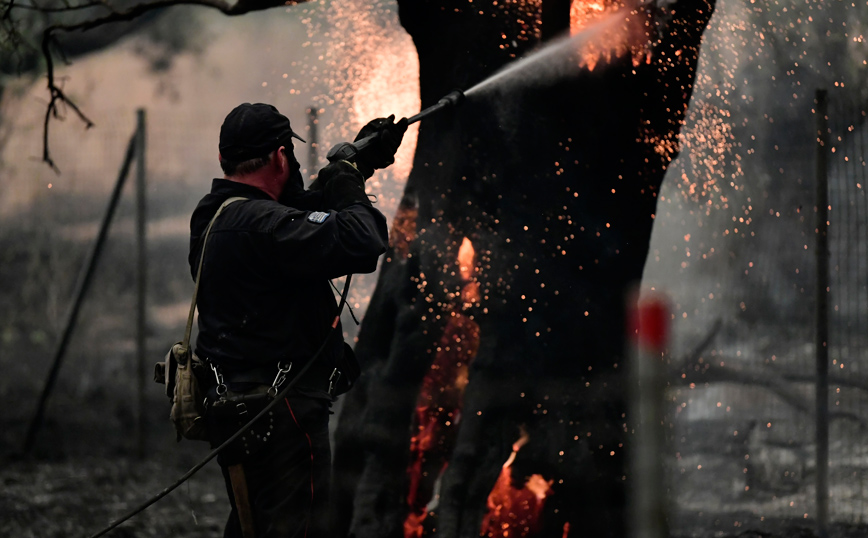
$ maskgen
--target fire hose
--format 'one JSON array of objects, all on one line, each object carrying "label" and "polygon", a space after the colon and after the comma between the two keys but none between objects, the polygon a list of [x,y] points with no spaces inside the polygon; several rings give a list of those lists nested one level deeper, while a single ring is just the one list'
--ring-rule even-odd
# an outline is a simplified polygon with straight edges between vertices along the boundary
[{"label": "fire hose", "polygon": [[[200,470],[267,413],[279,402],[283,400],[298,381],[318,359],[333,336],[347,299],[352,275],[347,275],[336,315],[326,339],[310,360],[301,368],[293,379],[254,417],[220,445],[212,450],[206,457],[169,486],[95,534],[89,538],[99,538],[146,509],[173,491]],[[326,157],[331,162],[338,160],[352,160],[359,152],[372,143],[377,134],[375,134],[351,143],[341,143],[332,148]],[[464,92],[455,90],[444,97],[434,105],[407,119],[409,125],[439,111],[459,105],[464,99]]]}]

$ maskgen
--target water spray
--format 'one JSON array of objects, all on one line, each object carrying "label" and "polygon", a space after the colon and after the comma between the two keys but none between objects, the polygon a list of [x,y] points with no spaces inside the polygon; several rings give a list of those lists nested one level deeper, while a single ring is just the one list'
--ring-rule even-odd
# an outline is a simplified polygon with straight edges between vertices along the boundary
[{"label": "water spray", "polygon": [[[353,142],[343,142],[336,145],[328,152],[327,156],[328,162],[335,162],[341,160],[346,160],[351,161],[363,150],[372,143],[377,134],[374,134]],[[407,119],[408,125],[415,123],[426,117],[446,109],[456,107],[462,103],[465,99],[465,95],[463,91],[459,90],[455,90],[442,98],[435,104],[423,110]]]},{"label": "water spray", "polygon": [[[407,119],[409,125],[440,111],[460,105],[468,95],[472,97],[497,90],[507,90],[515,86],[530,87],[571,76],[584,69],[590,69],[580,58],[583,51],[590,53],[595,62],[602,57],[604,52],[617,54],[620,49],[626,50],[631,41],[629,9],[621,9],[610,14],[573,35],[569,34],[555,40],[529,55],[515,61],[465,91],[456,90],[443,97],[434,105]],[[329,162],[344,160],[352,161],[365,148],[370,145],[376,135],[372,135],[353,142],[342,142],[333,147],[326,156]],[[591,43],[601,43],[600,50],[588,49]]]}]

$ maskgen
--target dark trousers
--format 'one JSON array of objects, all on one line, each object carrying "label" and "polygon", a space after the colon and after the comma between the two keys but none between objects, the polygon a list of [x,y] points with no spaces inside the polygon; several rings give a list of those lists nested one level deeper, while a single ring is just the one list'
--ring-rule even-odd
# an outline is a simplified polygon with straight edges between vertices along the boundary
[{"label": "dark trousers", "polygon": [[[271,414],[262,418],[248,434],[233,443],[228,451],[219,455],[218,460],[223,472],[232,509],[224,531],[224,538],[243,538],[228,468],[231,464],[241,464],[244,471],[256,538],[321,538],[328,535],[326,515],[329,495],[330,451],[328,432],[329,401],[297,395],[276,404]],[[209,422],[210,431],[227,431],[224,424],[211,426],[212,418]],[[219,435],[211,442],[216,446]]]}]

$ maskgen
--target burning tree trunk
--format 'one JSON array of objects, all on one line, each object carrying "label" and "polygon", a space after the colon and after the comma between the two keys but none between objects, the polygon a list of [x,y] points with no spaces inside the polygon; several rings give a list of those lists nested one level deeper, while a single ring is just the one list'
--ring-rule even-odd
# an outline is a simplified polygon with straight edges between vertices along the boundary
[{"label": "burning tree trunk", "polygon": [[[576,0],[572,6],[574,31],[585,14],[601,9],[620,26],[634,23],[641,34],[591,31],[569,75],[469,93],[465,107],[450,115],[431,116],[422,122],[414,165],[392,233],[392,242],[355,349],[365,369],[362,386],[349,394],[338,427],[335,454],[335,492],[341,533],[367,538],[410,536],[566,536],[572,526],[586,536],[624,536],[628,418],[625,414],[624,323],[627,291],[640,280],[648,248],[659,189],[667,167],[677,152],[677,138],[692,89],[701,36],[714,8],[707,0],[681,0],[665,7],[649,6],[632,13]],[[399,0],[401,22],[413,38],[419,54],[422,104],[427,107],[454,88],[470,88],[539,43],[547,25],[567,27],[563,0],[480,3],[455,0]]]}]

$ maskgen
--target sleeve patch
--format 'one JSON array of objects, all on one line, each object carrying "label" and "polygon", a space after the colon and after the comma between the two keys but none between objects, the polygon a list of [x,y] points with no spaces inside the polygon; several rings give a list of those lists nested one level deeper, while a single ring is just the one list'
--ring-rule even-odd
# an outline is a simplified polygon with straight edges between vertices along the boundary
[{"label": "sleeve patch", "polygon": [[313,223],[318,224],[322,224],[329,216],[331,212],[320,212],[312,212],[308,215],[307,220]]}]

